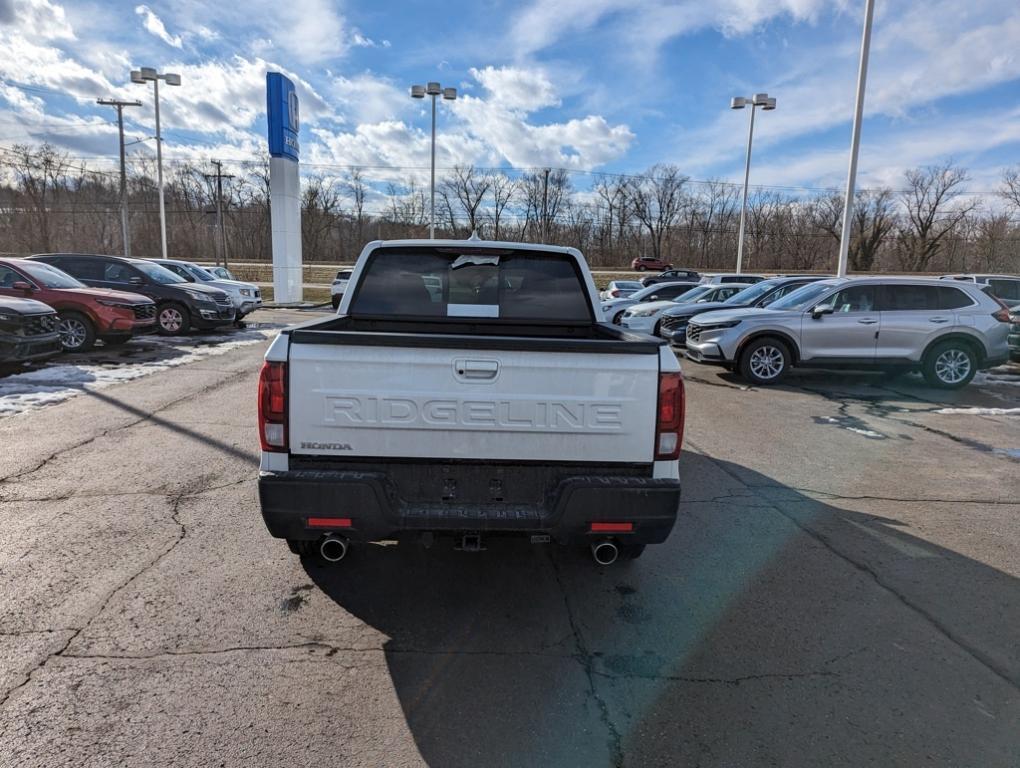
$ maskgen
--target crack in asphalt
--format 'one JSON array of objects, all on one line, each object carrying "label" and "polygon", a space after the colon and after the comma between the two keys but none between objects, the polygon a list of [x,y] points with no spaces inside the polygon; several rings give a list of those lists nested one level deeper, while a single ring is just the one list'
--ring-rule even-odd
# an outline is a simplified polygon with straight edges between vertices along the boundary
[{"label": "crack in asphalt", "polygon": [[48,664],[52,659],[63,656],[72,643],[100,616],[115,596],[128,587],[140,577],[158,564],[183,541],[187,534],[186,528],[178,517],[180,505],[186,496],[182,494],[175,496],[167,496],[171,501],[171,518],[179,527],[178,535],[171,544],[147,564],[112,590],[103,600],[99,606],[80,627],[76,629],[59,649],[47,655],[44,659],[25,675],[24,680],[6,692],[0,700],[0,710],[20,690],[29,684],[34,676]]},{"label": "crack in asphalt", "polygon": [[[149,496],[163,498],[172,498],[179,494],[174,492],[156,491],[137,491],[115,491],[96,493],[82,493],[68,492],[67,494],[47,497],[15,498],[5,498],[0,494],[0,500],[9,503],[35,503],[61,501],[73,499],[91,499],[114,498],[126,496]],[[251,482],[255,483],[255,478],[250,475],[240,479],[210,486],[201,490],[184,493],[182,498],[194,498],[210,492]]]},{"label": "crack in asphalt", "polygon": [[[829,537],[805,524],[792,515],[786,513],[780,506],[773,504],[771,509],[792,523],[797,529],[814,539],[828,550],[855,569],[871,577],[875,584],[894,597],[902,604],[924,620],[943,637],[1011,687],[1020,691],[1020,680],[1014,679],[1008,670],[1000,668],[995,660],[957,635],[954,631],[931,612],[916,603],[882,578],[879,572],[866,563],[858,560],[840,549]],[[731,472],[717,460],[710,456],[705,457],[715,464],[721,471],[739,482],[739,478]]]},{"label": "crack in asphalt", "polygon": [[34,466],[16,473],[0,478],[0,486],[15,480],[25,477],[41,470],[52,461],[64,454],[88,445],[101,438],[122,430],[131,428],[176,405],[195,397],[198,391],[204,394],[215,391],[239,379],[250,376],[251,372],[246,369],[233,374],[214,384],[197,391],[191,391],[127,423],[102,430],[88,438],[69,446],[59,449],[43,459]]},{"label": "crack in asphalt", "polygon": [[566,615],[572,633],[576,651],[575,658],[580,662],[588,683],[588,696],[597,706],[600,718],[609,735],[608,745],[611,759],[611,765],[615,768],[622,768],[623,761],[622,737],[611,717],[607,703],[598,692],[595,679],[598,673],[595,669],[593,654],[587,647],[575,616],[555,558],[550,554],[550,560],[554,577],[563,599]]}]

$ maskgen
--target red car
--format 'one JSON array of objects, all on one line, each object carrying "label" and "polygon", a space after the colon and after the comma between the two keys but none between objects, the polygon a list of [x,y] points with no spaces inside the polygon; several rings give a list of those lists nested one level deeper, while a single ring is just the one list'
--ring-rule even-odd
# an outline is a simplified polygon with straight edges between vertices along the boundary
[{"label": "red car", "polygon": [[667,270],[672,268],[672,264],[656,258],[647,256],[643,256],[633,259],[632,264],[632,269],[639,271],[655,270],[660,271]]},{"label": "red car", "polygon": [[156,304],[148,297],[133,293],[106,289],[89,288],[75,278],[49,264],[23,259],[0,259],[0,296],[30,298],[47,304],[58,312],[61,344],[65,351],[74,352],[91,349],[97,338],[109,345],[124,343],[134,335],[152,332],[156,327]]}]

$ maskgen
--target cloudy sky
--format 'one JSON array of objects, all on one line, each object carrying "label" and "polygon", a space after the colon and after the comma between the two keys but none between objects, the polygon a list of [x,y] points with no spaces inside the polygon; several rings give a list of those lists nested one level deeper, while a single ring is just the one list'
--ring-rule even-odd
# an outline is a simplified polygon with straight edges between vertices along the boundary
[{"label": "cloudy sky", "polygon": [[[131,148],[152,147],[151,91],[127,81],[131,67],[150,66],[182,74],[183,86],[162,91],[163,124],[170,156],[243,160],[254,157],[265,148],[265,72],[282,70],[297,81],[302,100],[302,161],[310,167],[362,165],[420,168],[428,163],[428,112],[407,93],[409,84],[434,79],[459,88],[461,98],[441,110],[440,166],[563,167],[580,171],[637,172],[656,162],[673,162],[692,178],[741,178],[747,113],[728,110],[729,96],[765,91],[778,98],[778,110],[758,115],[752,183],[796,187],[840,186],[845,178],[863,2],[812,0],[454,0],[443,4],[316,0],[225,2],[150,0],[145,4],[112,0],[0,0],[0,147],[49,140],[79,157],[116,155],[114,111],[94,105],[97,97],[141,98],[145,106],[127,111],[129,140],[144,140]],[[971,169],[975,190],[994,187],[1002,167],[1020,160],[1020,2],[1010,0],[878,0],[861,159],[864,186],[898,181],[904,168],[952,158]]]}]

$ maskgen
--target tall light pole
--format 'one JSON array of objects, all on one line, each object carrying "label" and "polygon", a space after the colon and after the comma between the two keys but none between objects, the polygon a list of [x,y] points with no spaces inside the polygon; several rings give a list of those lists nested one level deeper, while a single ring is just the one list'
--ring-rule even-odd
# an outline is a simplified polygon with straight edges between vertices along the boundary
[{"label": "tall light pole", "polygon": [[159,93],[158,83],[161,79],[171,86],[181,86],[181,78],[179,74],[165,73],[159,73],[153,68],[142,67],[138,70],[131,71],[131,82],[143,84],[152,81],[154,88],[155,120],[157,149],[157,165],[162,258],[167,259],[167,244],[162,157],[162,139],[160,126]]},{"label": "tall light pole", "polygon": [[866,6],[859,65],[854,121],[852,130],[851,153],[849,164],[837,268],[837,276],[842,277],[846,275],[848,266],[848,255],[854,199],[857,167],[869,53],[874,7],[874,0],[866,0]]},{"label": "tall light pole", "polygon": [[753,136],[755,109],[760,106],[764,111],[770,111],[776,109],[776,99],[765,93],[759,93],[750,98],[736,97],[731,99],[731,109],[742,109],[747,106],[751,106],[748,138],[745,163],[745,169],[739,225],[737,262],[735,273],[740,274],[742,270],[746,209]]},{"label": "tall light pole", "polygon": [[126,178],[124,133],[123,120],[123,108],[129,106],[141,106],[141,101],[122,101],[111,99],[98,99],[96,104],[116,107],[117,112],[119,139],[121,212],[123,256],[130,257],[130,240]]},{"label": "tall light pole", "polygon": [[411,86],[411,97],[422,100],[426,95],[430,96],[432,101],[431,128],[430,201],[430,215],[429,236],[433,240],[435,236],[435,164],[436,142],[436,98],[441,95],[444,100],[455,100],[458,94],[455,87],[442,88],[439,82],[428,82],[426,86],[416,85]]}]

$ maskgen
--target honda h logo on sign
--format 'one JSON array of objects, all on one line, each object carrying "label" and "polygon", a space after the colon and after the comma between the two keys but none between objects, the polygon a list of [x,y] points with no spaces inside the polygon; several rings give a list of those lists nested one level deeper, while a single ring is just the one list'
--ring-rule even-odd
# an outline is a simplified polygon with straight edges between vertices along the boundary
[{"label": "honda h logo on sign", "polygon": [[299,131],[299,102],[297,94],[295,90],[291,90],[288,94],[288,109],[289,127],[296,135]]}]

